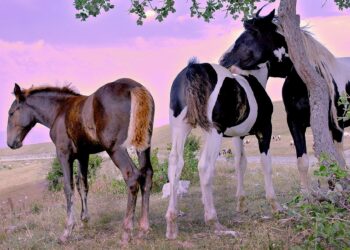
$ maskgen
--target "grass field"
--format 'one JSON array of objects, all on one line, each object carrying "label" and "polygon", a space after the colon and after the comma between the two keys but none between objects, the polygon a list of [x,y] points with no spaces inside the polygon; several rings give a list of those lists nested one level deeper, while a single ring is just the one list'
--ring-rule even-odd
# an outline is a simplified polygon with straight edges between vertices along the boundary
[{"label": "grass field", "polygon": [[[70,241],[63,246],[58,244],[57,239],[64,229],[66,214],[64,192],[52,193],[47,191],[45,177],[50,167],[51,160],[40,160],[0,162],[0,249],[114,249],[118,247],[126,204],[126,196],[122,194],[116,194],[111,187],[114,178],[121,178],[119,173],[110,160],[105,159],[96,181],[91,187],[88,202],[91,219],[87,228],[76,228]],[[168,203],[168,199],[162,199],[160,194],[151,195],[150,219],[151,223],[151,232],[145,240],[133,242],[128,248],[133,249],[287,249],[300,246],[304,237],[295,231],[290,223],[285,223],[283,216],[273,217],[265,198],[263,179],[260,164],[249,164],[245,179],[245,186],[247,194],[248,212],[244,214],[235,213],[236,202],[235,197],[236,183],[231,162],[219,161],[217,167],[214,188],[215,203],[220,222],[229,228],[238,232],[240,237],[217,236],[204,224],[203,215],[203,209],[199,184],[191,185],[189,193],[180,199],[179,208],[183,214],[179,219],[179,236],[177,240],[170,241],[165,239],[166,222],[164,218]],[[273,179],[278,199],[283,205],[299,193],[299,182],[295,164],[283,165],[273,164]],[[286,123],[284,108],[281,102],[275,104],[275,110],[273,118],[273,134],[283,136],[281,141],[271,143],[271,154],[278,156],[294,156],[294,148],[289,145],[291,138]],[[7,149],[0,149],[0,159],[9,156],[20,157],[24,155],[37,155],[55,152],[55,147],[50,143],[25,146],[21,149],[14,151]],[[152,146],[160,148],[160,153],[167,154],[166,146],[170,141],[170,131],[168,125],[155,129]],[[251,139],[251,143],[245,146],[248,156],[259,156],[256,139]],[[76,215],[80,213],[80,199],[76,193],[75,198],[75,205]],[[307,136],[309,152],[312,152],[312,136],[309,130]],[[230,139],[224,139],[222,148],[232,148]],[[345,149],[349,148],[349,138],[345,138]],[[197,129],[192,132],[200,137],[201,131]]]},{"label": "grass field", "polygon": [[[234,194],[235,186],[234,173],[231,167],[220,165],[217,169],[217,174],[214,185],[215,203],[220,221],[226,226],[240,233],[239,239],[226,236],[218,237],[204,224],[200,189],[198,185],[192,186],[188,195],[180,199],[179,208],[184,214],[179,220],[179,227],[180,233],[177,240],[171,241],[165,239],[165,231],[166,227],[164,217],[167,206],[167,199],[161,199],[160,194],[152,196],[150,209],[151,231],[147,239],[130,244],[130,249],[184,249],[188,248],[219,249],[279,249],[297,245],[300,240],[292,229],[290,225],[282,223],[279,218],[272,217],[264,196],[263,177],[259,166],[249,166],[246,177],[246,189],[248,196],[247,202],[249,209],[248,213],[242,215],[235,212],[235,201]],[[64,227],[65,221],[65,200],[62,193],[55,194],[44,192],[44,196],[34,201],[13,201],[13,210],[9,204],[2,204],[2,213],[1,226],[6,232],[0,232],[0,249],[59,249],[63,247],[56,242]],[[64,247],[68,249],[116,249],[121,235],[121,226],[126,204],[126,196],[114,194],[108,190],[108,183],[100,179],[92,186],[89,198],[89,207],[91,219],[87,229],[76,228],[73,237]],[[287,202],[297,193],[298,181],[295,170],[282,167],[274,166],[274,179],[279,201],[283,203]],[[79,214],[80,202],[76,194],[76,214]]]}]

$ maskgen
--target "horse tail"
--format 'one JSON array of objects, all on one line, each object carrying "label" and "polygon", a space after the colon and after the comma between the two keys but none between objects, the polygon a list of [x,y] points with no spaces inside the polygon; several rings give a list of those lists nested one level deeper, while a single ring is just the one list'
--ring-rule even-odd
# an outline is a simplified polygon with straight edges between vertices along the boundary
[{"label": "horse tail", "polygon": [[128,132],[127,138],[123,144],[124,147],[134,146],[136,150],[140,152],[145,150],[150,147],[153,128],[154,112],[155,108],[154,101],[150,93],[145,87],[141,86],[137,86],[130,90],[131,100],[130,119],[129,123]]},{"label": "horse tail", "polygon": [[208,102],[211,90],[208,74],[207,73],[200,64],[197,63],[195,59],[192,59],[188,65],[186,74],[187,84],[185,92],[185,97],[187,105],[187,113],[185,117],[187,121],[192,127],[196,127],[198,125],[205,130],[208,131],[212,125],[208,118],[207,110],[208,108]]}]

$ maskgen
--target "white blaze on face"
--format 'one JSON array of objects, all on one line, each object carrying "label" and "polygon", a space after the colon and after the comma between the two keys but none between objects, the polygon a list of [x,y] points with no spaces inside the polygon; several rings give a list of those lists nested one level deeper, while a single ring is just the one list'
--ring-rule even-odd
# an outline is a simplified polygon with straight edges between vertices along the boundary
[{"label": "white blaze on face", "polygon": [[274,55],[277,57],[279,62],[282,62],[283,54],[285,57],[289,57],[289,56],[286,52],[285,48],[284,47],[280,47],[282,48],[279,48],[273,51]]}]

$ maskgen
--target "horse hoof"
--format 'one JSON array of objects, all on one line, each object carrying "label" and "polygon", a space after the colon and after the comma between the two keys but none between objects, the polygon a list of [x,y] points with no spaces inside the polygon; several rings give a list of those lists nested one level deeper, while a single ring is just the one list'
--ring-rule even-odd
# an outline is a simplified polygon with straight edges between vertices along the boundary
[{"label": "horse hoof", "polygon": [[246,203],[238,203],[236,209],[237,212],[240,213],[244,213],[248,212],[248,209],[246,205],[244,204]]},{"label": "horse hoof", "polygon": [[170,240],[173,240],[177,238],[178,230],[176,223],[168,223],[167,228],[166,234],[166,238]]},{"label": "horse hoof", "polygon": [[245,196],[240,196],[239,198],[238,196],[238,201],[237,205],[236,210],[238,213],[244,213],[248,211],[248,209],[245,203]]},{"label": "horse hoof", "polygon": [[176,221],[177,216],[176,213],[167,213],[166,219],[167,223],[166,238],[172,240],[177,239],[178,229]]},{"label": "horse hoof", "polygon": [[214,233],[219,236],[228,236],[237,237],[240,235],[235,231],[231,230],[230,231],[227,227],[216,221],[214,224]]},{"label": "horse hoof", "polygon": [[84,223],[88,223],[88,222],[90,218],[87,214],[86,216],[82,216],[81,219],[82,222]]},{"label": "horse hoof", "polygon": [[60,244],[64,244],[68,241],[68,237],[64,235],[60,236],[58,239],[58,243]]},{"label": "horse hoof", "polygon": [[89,227],[88,221],[81,221],[81,223],[79,223],[78,228],[81,229],[88,229]]},{"label": "horse hoof", "polygon": [[127,246],[131,240],[131,232],[128,232],[124,231],[122,235],[121,244],[123,246]]},{"label": "horse hoof", "polygon": [[146,237],[149,233],[150,230],[148,229],[140,229],[137,236],[138,239],[142,239]]},{"label": "horse hoof", "polygon": [[281,213],[285,210],[283,208],[276,200],[272,199],[274,200],[270,200],[271,210],[272,208],[272,213],[276,214]]}]

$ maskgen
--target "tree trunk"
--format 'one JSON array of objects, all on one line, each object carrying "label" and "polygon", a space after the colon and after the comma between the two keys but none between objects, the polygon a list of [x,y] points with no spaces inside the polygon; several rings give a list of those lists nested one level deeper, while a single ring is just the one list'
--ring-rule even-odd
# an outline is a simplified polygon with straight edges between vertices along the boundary
[{"label": "tree trunk", "polygon": [[288,48],[288,52],[296,70],[305,83],[309,92],[310,111],[311,115],[310,120],[312,130],[314,138],[315,152],[316,157],[320,157],[321,153],[325,153],[333,160],[337,161],[341,166],[345,166],[345,161],[342,155],[337,152],[329,129],[329,92],[326,81],[319,75],[305,56],[306,54],[304,45],[299,41],[302,41],[300,26],[300,17],[296,13],[296,6],[297,0],[281,0],[280,2],[278,14],[280,22],[283,28],[285,38]]}]

